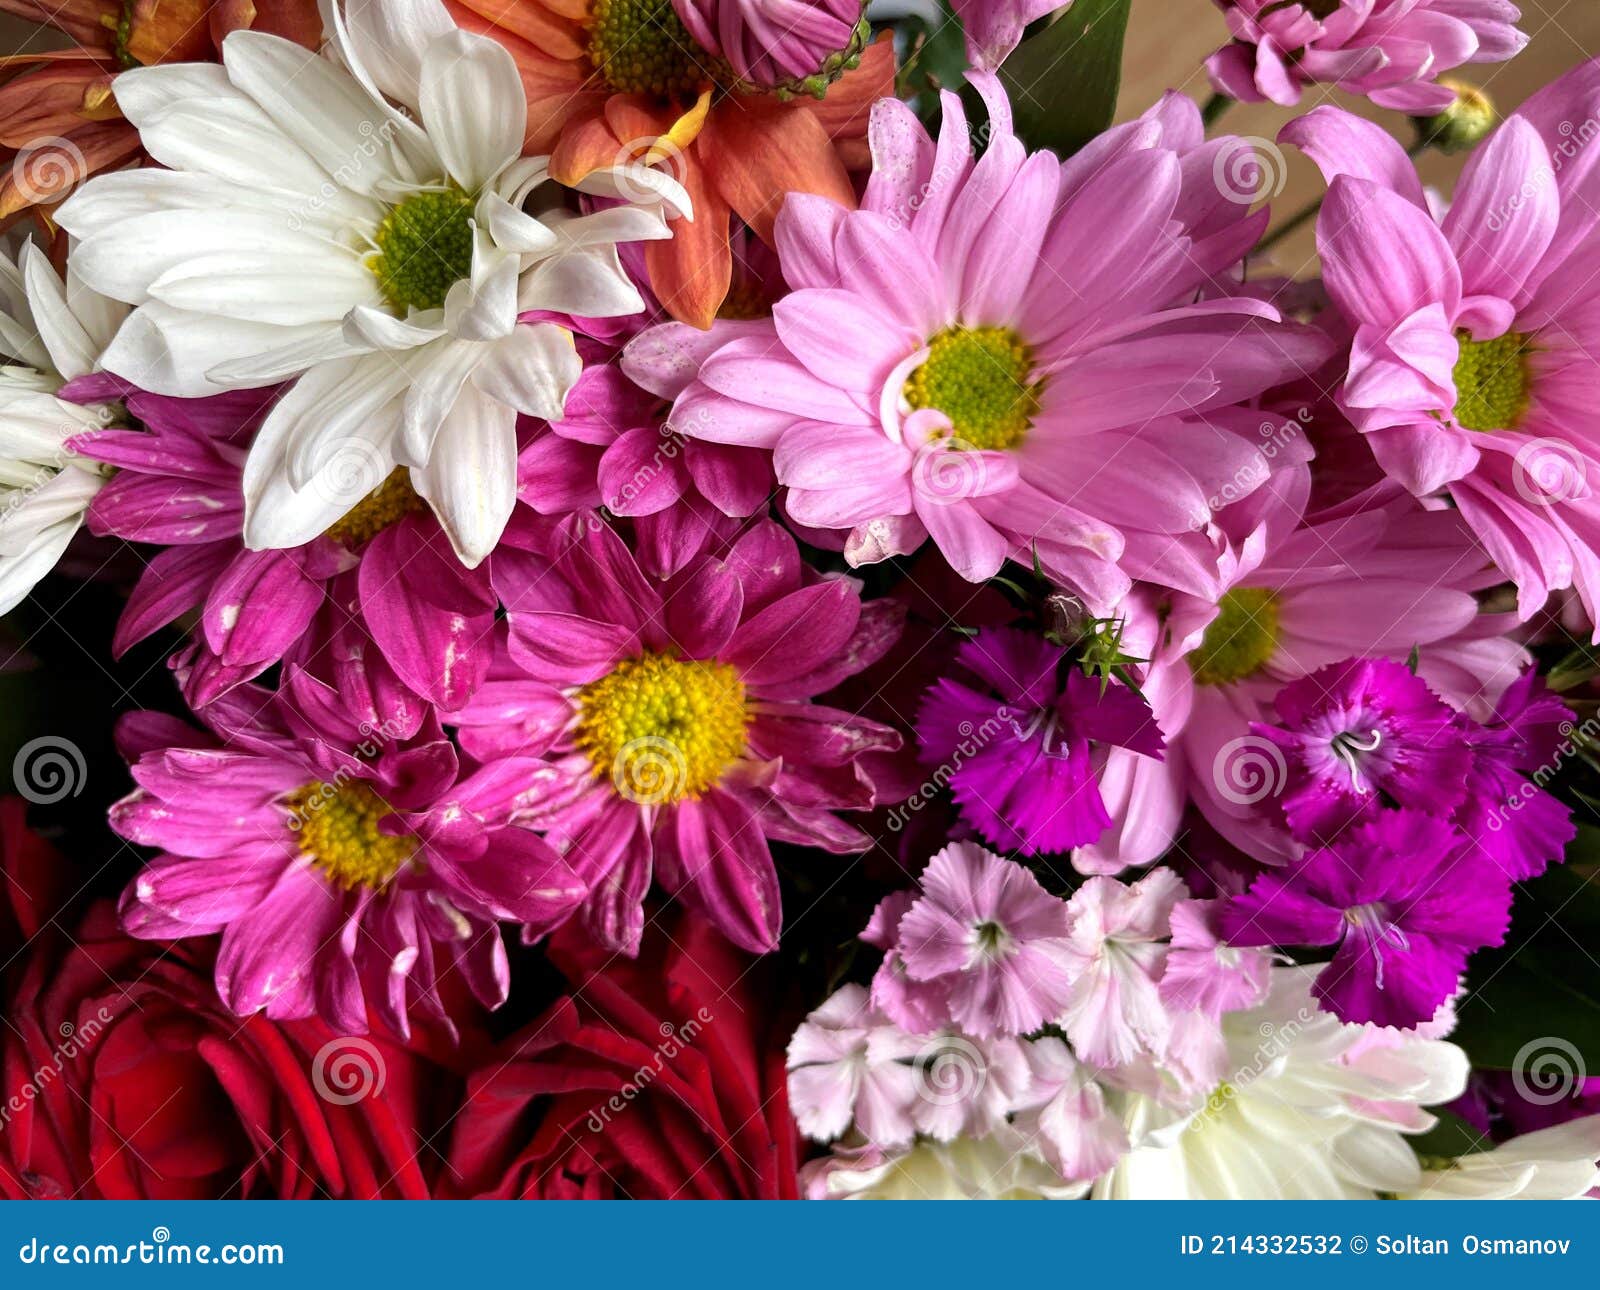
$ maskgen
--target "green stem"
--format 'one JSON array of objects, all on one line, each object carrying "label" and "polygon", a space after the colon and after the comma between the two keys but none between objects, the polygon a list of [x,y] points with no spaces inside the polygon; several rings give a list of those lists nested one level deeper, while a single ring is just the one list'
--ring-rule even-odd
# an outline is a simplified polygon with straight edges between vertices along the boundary
[{"label": "green stem", "polygon": [[1205,127],[1209,129],[1233,106],[1236,100],[1219,92],[1213,94],[1204,105],[1202,109],[1202,120]]}]

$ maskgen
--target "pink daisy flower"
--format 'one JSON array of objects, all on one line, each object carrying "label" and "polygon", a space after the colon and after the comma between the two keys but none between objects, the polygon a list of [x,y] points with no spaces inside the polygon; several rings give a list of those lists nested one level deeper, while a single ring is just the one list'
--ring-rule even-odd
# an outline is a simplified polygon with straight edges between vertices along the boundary
[{"label": "pink daisy flower", "polygon": [[920,879],[921,893],[898,922],[897,952],[908,976],[918,982],[938,982],[945,990],[950,1020],[962,1030],[978,1037],[1026,1034],[1062,1012],[1071,983],[1066,958],[1066,904],[1045,891],[1027,869],[971,843],[953,842],[932,858]]},{"label": "pink daisy flower", "polygon": [[[244,546],[243,468],[249,445],[278,390],[235,391],[199,400],[149,394],[107,374],[74,381],[74,397],[120,398],[145,428],[97,431],[74,439],[75,450],[118,469],[89,507],[91,532],[164,547],[149,559],[124,609],[112,642],[119,655],[156,630],[198,610],[193,648],[186,663],[185,698],[197,708],[258,675],[304,645],[319,613],[328,603],[354,601],[376,646],[403,682],[429,701],[452,707],[463,702],[486,672],[496,604],[485,569],[467,569],[456,558],[438,523],[401,470],[382,480],[371,479],[371,462],[358,452],[338,485],[347,490],[348,512],[326,531],[310,532],[301,546],[256,551]],[[313,488],[300,495],[300,505],[321,511],[332,499]]]},{"label": "pink daisy flower", "polygon": [[901,736],[885,726],[811,700],[881,657],[899,634],[902,614],[894,601],[862,604],[855,582],[807,570],[792,538],[770,521],[758,521],[718,559],[708,555],[669,581],[648,577],[614,531],[587,515],[550,525],[514,525],[492,563],[492,578],[508,614],[490,677],[468,704],[448,715],[466,748],[516,791],[516,818],[545,831],[592,891],[583,913],[593,934],[608,946],[635,953],[643,927],[643,902],[652,880],[705,913],[731,941],[757,953],[773,949],[782,919],[769,838],[841,853],[865,849],[869,838],[834,814],[879,805],[871,755],[898,749]]},{"label": "pink daisy flower", "polygon": [[1600,170],[1581,130],[1600,115],[1600,62],[1591,61],[1540,92],[1477,149],[1460,178],[1448,215],[1436,222],[1412,164],[1385,133],[1342,112],[1323,107],[1289,126],[1283,137],[1306,150],[1330,181],[1317,233],[1329,293],[1355,332],[1339,400],[1389,476],[1420,497],[1447,496],[1499,568],[1517,585],[1520,618],[1532,618],[1553,592],[1572,587],[1594,624],[1600,616],[1600,459],[1588,424],[1600,390],[1600,291],[1589,268],[1600,246]]},{"label": "pink daisy flower", "polygon": [[1305,85],[1324,83],[1367,97],[1381,106],[1421,116],[1441,112],[1455,100],[1455,91],[1436,82],[1441,74],[1468,63],[1492,63],[1510,60],[1529,40],[1515,25],[1522,15],[1510,0],[1217,0],[1234,40],[1211,57],[1207,65],[1215,89],[1242,101],[1270,101],[1287,106],[1298,104]]},{"label": "pink daisy flower", "polygon": [[829,84],[848,68],[856,65],[871,33],[864,17],[865,0],[673,0],[673,9],[696,42],[708,52],[725,60],[737,78],[749,85],[813,93],[820,99]]},{"label": "pink daisy flower", "polygon": [[581,902],[586,888],[550,846],[527,828],[508,826],[504,786],[489,771],[463,777],[455,750],[432,717],[402,702],[386,711],[352,702],[348,694],[291,665],[276,696],[249,685],[215,700],[203,712],[206,733],[155,712],[125,718],[118,736],[138,788],[111,809],[110,824],[122,837],[160,850],[121,897],[122,926],[137,938],[168,939],[222,933],[214,975],[221,1000],[239,1016],[261,1012],[278,1021],[318,1015],[345,1034],[366,1031],[369,1003],[394,1031],[406,1036],[412,1008],[448,1026],[444,979],[457,973],[481,1002],[496,1007],[506,998],[510,970],[496,921],[509,920],[548,932]]},{"label": "pink daisy flower", "polygon": [[979,76],[992,113],[988,148],[976,162],[960,101],[948,94],[937,144],[904,104],[887,99],[874,106],[871,133],[875,168],[857,212],[817,197],[790,195],[776,224],[777,249],[792,292],[774,305],[772,318],[745,324],[707,356],[655,354],[652,363],[697,373],[676,400],[672,424],[689,438],[769,450],[796,524],[844,534],[846,558],[858,565],[909,552],[930,537],[955,569],[972,581],[992,576],[1007,557],[1038,558],[1055,578],[1076,588],[1098,612],[1110,609],[1176,535],[1204,529],[1224,482],[1247,478],[1256,447],[1232,417],[1234,406],[1320,360],[1328,348],[1322,336],[1286,323],[1264,302],[1230,297],[1193,303],[1198,287],[1239,259],[1260,234],[1263,219],[1219,189],[1213,169],[1245,146],[1236,138],[1206,142],[1195,106],[1172,95],[1140,120],[1111,131],[1066,164],[1045,151],[1029,155],[1011,131],[1009,105],[993,80]]},{"label": "pink daisy flower", "polygon": [[968,59],[980,71],[993,71],[1017,47],[1028,24],[1058,9],[1064,11],[1072,6],[1073,0],[952,0],[952,7],[964,26]]}]

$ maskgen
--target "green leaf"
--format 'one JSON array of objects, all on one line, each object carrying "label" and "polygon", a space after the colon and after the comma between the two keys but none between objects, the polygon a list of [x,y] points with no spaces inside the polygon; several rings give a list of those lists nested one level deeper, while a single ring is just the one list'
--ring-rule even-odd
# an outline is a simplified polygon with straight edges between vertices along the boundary
[{"label": "green leaf", "polygon": [[1458,1006],[1459,1025],[1451,1039],[1466,1050],[1475,1067],[1530,1071],[1553,1062],[1600,1075],[1600,924],[1600,883],[1568,865],[1551,867],[1541,878],[1518,886],[1512,925],[1504,946],[1472,956],[1467,992]]},{"label": "green leaf", "polygon": [[1425,1134],[1408,1137],[1407,1141],[1419,1158],[1451,1159],[1491,1149],[1494,1144],[1471,1125],[1451,1112],[1434,1107],[1432,1112],[1439,1122]]},{"label": "green leaf", "polygon": [[1078,0],[1062,17],[1022,42],[1001,67],[998,75],[1012,102],[1017,136],[1031,148],[1049,148],[1067,158],[1111,125],[1120,88],[1122,53],[1131,0]]}]

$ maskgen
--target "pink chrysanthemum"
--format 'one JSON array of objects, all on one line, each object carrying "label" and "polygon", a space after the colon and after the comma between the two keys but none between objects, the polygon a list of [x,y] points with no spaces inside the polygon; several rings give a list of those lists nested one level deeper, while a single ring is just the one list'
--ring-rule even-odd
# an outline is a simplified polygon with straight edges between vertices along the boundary
[{"label": "pink chrysanthemum", "polygon": [[508,826],[505,786],[491,770],[463,777],[455,750],[431,713],[424,718],[413,700],[380,707],[353,701],[354,686],[335,688],[290,665],[277,695],[246,685],[206,706],[207,733],[155,712],[125,718],[118,735],[138,788],[111,811],[111,825],[122,837],[161,850],[125,891],[121,905],[124,928],[135,937],[163,939],[222,933],[215,971],[219,996],[236,1014],[292,1019],[317,1015],[347,1034],[366,1031],[369,1003],[398,1034],[408,1034],[410,1009],[451,1024],[440,986],[447,973],[457,971],[480,1001],[495,1007],[505,1000],[510,974],[497,919],[548,931],[581,902],[586,888],[548,844],[527,828]]},{"label": "pink chrysanthemum", "polygon": [[1523,620],[1539,611],[1553,592],[1573,587],[1594,625],[1600,620],[1600,459],[1589,424],[1600,393],[1600,293],[1590,268],[1600,244],[1600,168],[1586,134],[1600,115],[1600,61],[1590,61],[1535,96],[1473,154],[1441,226],[1431,213],[1415,170],[1396,143],[1376,128],[1334,109],[1321,108],[1289,126],[1283,136],[1309,153],[1329,178],[1329,194],[1319,224],[1319,243],[1329,293],[1356,333],[1339,400],[1386,472],[1421,498],[1446,494],[1502,572],[1516,583]]},{"label": "pink chrysanthemum", "polygon": [[1454,90],[1435,83],[1441,74],[1468,63],[1492,63],[1510,60],[1529,40],[1515,25],[1521,15],[1511,0],[1218,0],[1234,39],[1207,62],[1216,90],[1243,101],[1269,101],[1288,106],[1298,104],[1306,84],[1331,84],[1351,93],[1364,95],[1381,106],[1423,116],[1441,112],[1455,100]]},{"label": "pink chrysanthemum", "polygon": [[[486,569],[466,569],[455,557],[437,521],[400,471],[385,480],[373,480],[367,455],[353,451],[346,487],[350,509],[335,525],[298,547],[253,551],[244,546],[242,473],[248,446],[277,389],[238,391],[196,400],[149,394],[105,374],[73,382],[74,397],[119,397],[145,429],[96,431],[73,441],[82,455],[118,468],[88,510],[91,532],[164,547],[149,559],[119,621],[112,648],[118,654],[167,624],[198,608],[195,647],[185,662],[185,698],[201,707],[298,650],[325,604],[357,603],[371,637],[397,675],[420,696],[449,707],[462,703],[489,666],[488,639],[496,608]],[[321,508],[331,499],[311,489],[302,504]]]},{"label": "pink chrysanthemum", "polygon": [[545,831],[592,890],[583,912],[594,935],[608,945],[634,953],[643,928],[643,902],[652,879],[707,914],[730,940],[757,953],[773,949],[782,919],[769,838],[844,853],[865,848],[869,839],[833,812],[870,809],[880,801],[869,765],[872,754],[898,749],[901,736],[883,725],[810,701],[876,660],[898,637],[901,619],[896,602],[862,603],[851,579],[820,576],[804,567],[793,539],[769,521],[759,521],[718,558],[706,556],[670,581],[647,577],[616,534],[591,516],[575,516],[555,526],[515,526],[493,561],[493,581],[508,613],[491,677],[465,707],[449,715],[467,751],[488,762],[502,782],[516,782],[516,818]]},{"label": "pink chrysanthemum", "polygon": [[673,0],[674,10],[694,40],[707,51],[725,60],[737,78],[753,86],[820,93],[848,67],[857,64],[871,30],[863,21],[864,0]]},{"label": "pink chrysanthemum", "polygon": [[[875,168],[857,212],[816,197],[790,195],[775,232],[784,274],[795,290],[704,358],[674,407],[673,424],[687,437],[770,450],[794,522],[847,534],[845,556],[856,565],[915,550],[929,535],[963,577],[982,581],[1009,556],[1033,557],[1102,611],[1117,603],[1135,577],[1156,576],[1172,535],[1204,529],[1224,483],[1251,479],[1255,447],[1235,418],[1233,406],[1320,360],[1328,347],[1320,336],[1281,322],[1274,308],[1234,297],[1193,303],[1195,290],[1240,257],[1260,234],[1263,220],[1213,182],[1213,171],[1244,146],[1236,138],[1206,142],[1195,105],[1176,95],[1063,164],[1046,151],[1029,155],[1011,131],[1009,106],[992,79],[979,76],[992,113],[988,148],[976,162],[960,101],[947,94],[937,145],[902,102],[877,103],[871,126]],[[635,358],[655,339],[648,331],[629,350]]]}]

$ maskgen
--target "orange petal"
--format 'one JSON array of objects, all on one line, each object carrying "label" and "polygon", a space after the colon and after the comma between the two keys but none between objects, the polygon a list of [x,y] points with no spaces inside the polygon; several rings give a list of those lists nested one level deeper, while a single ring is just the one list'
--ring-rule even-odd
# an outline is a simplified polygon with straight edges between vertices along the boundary
[{"label": "orange petal", "polygon": [[549,165],[551,177],[563,184],[574,184],[594,170],[619,164],[624,159],[624,148],[603,116],[596,116],[585,120],[567,123],[551,155]]},{"label": "orange petal", "polygon": [[693,203],[694,221],[679,219],[672,223],[672,239],[648,242],[645,251],[651,289],[672,317],[701,329],[708,329],[727,294],[732,277],[732,259],[729,243],[729,208],[716,193],[700,165],[687,164],[680,178]]},{"label": "orange petal", "polygon": [[127,53],[134,61],[142,65],[207,59],[215,56],[208,17],[209,0],[135,0],[128,18]]},{"label": "orange petal", "polygon": [[316,0],[213,0],[210,18],[213,38],[219,48],[226,35],[234,30],[246,28],[280,36],[313,50],[321,44],[323,25]]},{"label": "orange petal", "polygon": [[137,154],[139,147],[139,135],[129,123],[118,121],[86,125],[65,137],[21,155],[6,168],[4,181],[0,183],[0,219],[5,219],[31,206],[57,203],[75,186],[90,175]]},{"label": "orange petal", "polygon": [[559,15],[537,0],[449,0],[447,6],[459,25],[468,30],[480,31],[502,40],[509,34],[522,39],[550,57],[565,60],[586,58],[587,44],[582,29],[568,17]]},{"label": "orange petal", "polygon": [[[636,153],[651,163],[685,152],[699,135],[710,109],[711,93],[709,89],[701,93],[697,101],[688,111],[680,113],[675,107],[669,107],[650,97],[636,94],[614,95],[607,101],[605,111],[608,123],[617,138],[635,147]],[[665,148],[656,147],[664,142]]]},{"label": "orange petal", "polygon": [[844,167],[817,116],[798,103],[745,109],[744,104],[732,102],[713,113],[693,151],[711,168],[717,190],[735,213],[749,225],[763,241],[771,242],[773,223],[788,191],[816,193],[853,209],[857,199]]}]

